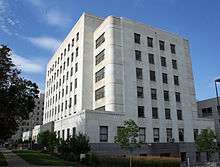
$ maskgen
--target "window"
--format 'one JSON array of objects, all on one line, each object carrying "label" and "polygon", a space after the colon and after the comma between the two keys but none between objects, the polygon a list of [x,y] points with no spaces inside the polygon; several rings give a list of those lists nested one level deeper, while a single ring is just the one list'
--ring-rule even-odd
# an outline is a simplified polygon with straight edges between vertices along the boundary
[{"label": "window", "polygon": [[78,104],[77,103],[77,95],[74,95],[74,105]]},{"label": "window", "polygon": [[144,143],[145,143],[146,137],[146,132],[145,127],[140,127],[139,130],[139,142]]},{"label": "window", "polygon": [[161,56],[161,66],[166,67],[166,58]]},{"label": "window", "polygon": [[159,41],[159,46],[160,50],[165,50],[165,42],[160,40]]},{"label": "window", "polygon": [[108,140],[108,126],[100,126],[100,142],[107,142]]},{"label": "window", "polygon": [[68,86],[66,86],[66,94],[68,94]]},{"label": "window", "polygon": [[68,127],[67,132],[67,138],[71,137],[70,136],[70,129]]},{"label": "window", "polygon": [[79,39],[79,32],[77,32],[76,37],[76,41],[80,40]]},{"label": "window", "polygon": [[59,140],[60,137],[60,131],[58,131],[57,136]]},{"label": "window", "polygon": [[167,142],[172,142],[172,128],[166,128]]},{"label": "window", "polygon": [[69,98],[69,108],[73,107],[72,106],[72,98]]},{"label": "window", "polygon": [[71,67],[70,76],[74,75],[73,74],[73,67]]},{"label": "window", "polygon": [[74,87],[76,90],[77,86],[77,79],[76,77],[74,84]]},{"label": "window", "polygon": [[147,37],[147,41],[148,47],[153,47],[153,38],[149,37]]},{"label": "window", "polygon": [[153,128],[153,138],[154,142],[159,142],[159,128]]},{"label": "window", "polygon": [[196,140],[199,134],[199,133],[198,129],[193,129],[194,136],[194,140]]},{"label": "window", "polygon": [[152,118],[154,119],[158,119],[158,108],[154,107],[152,109]]},{"label": "window", "polygon": [[174,54],[176,53],[175,45],[174,44],[170,44],[171,53]]},{"label": "window", "polygon": [[184,141],[184,129],[180,128],[179,130],[178,128],[179,137],[179,141],[182,142]]},{"label": "window", "polygon": [[212,116],[212,107],[207,107],[209,108],[202,108],[202,116],[205,117]]},{"label": "window", "polygon": [[148,60],[150,64],[155,64],[154,58],[154,54],[149,53],[148,56]]},{"label": "window", "polygon": [[157,98],[157,90],[152,88],[151,89],[151,99],[156,100]]},{"label": "window", "polygon": [[139,98],[143,98],[144,97],[143,88],[144,87],[137,87],[137,97]]},{"label": "window", "polygon": [[65,102],[65,111],[67,108],[67,99]]},{"label": "window", "polygon": [[175,76],[174,74],[174,85],[178,85],[177,86],[179,85],[179,80],[178,76]]},{"label": "window", "polygon": [[136,68],[136,78],[142,80],[143,78],[142,69],[140,68]]},{"label": "window", "polygon": [[74,37],[72,40],[72,48],[74,45]]},{"label": "window", "polygon": [[164,101],[169,101],[169,91],[165,90],[164,91]]},{"label": "window", "polygon": [[66,79],[67,80],[68,80],[69,72],[67,70]]},{"label": "window", "polygon": [[140,118],[144,118],[145,117],[144,110],[144,106],[138,106],[138,117]]},{"label": "window", "polygon": [[177,60],[172,60],[172,65],[173,69],[177,69]]},{"label": "window", "polygon": [[168,78],[166,73],[162,73],[162,79],[163,83],[168,84]]},{"label": "window", "polygon": [[69,56],[67,59],[67,66],[69,66]]},{"label": "window", "polygon": [[152,81],[156,81],[156,78],[155,71],[150,71],[150,80]]},{"label": "window", "polygon": [[179,120],[183,120],[182,115],[182,110],[177,110],[177,119]]},{"label": "window", "polygon": [[105,97],[105,89],[104,91],[105,87],[104,86],[95,91],[95,100],[98,100],[104,97]]},{"label": "window", "polygon": [[79,48],[77,46],[76,51],[76,58],[79,54]]},{"label": "window", "polygon": [[171,119],[170,109],[166,108],[165,109],[165,118],[167,119]]},{"label": "window", "polygon": [[73,127],[72,130],[72,136],[75,136],[76,134],[76,127]]},{"label": "window", "polygon": [[78,63],[75,63],[75,74],[78,70]]},{"label": "window", "polygon": [[70,51],[70,44],[68,44],[68,51]]},{"label": "window", "polygon": [[175,92],[175,94],[176,102],[180,102],[181,101],[180,94],[179,92]]},{"label": "window", "polygon": [[105,75],[105,67],[103,68],[97,72],[95,74],[95,82],[97,82],[103,79]]},{"label": "window", "polygon": [[134,33],[134,42],[138,44],[140,44],[140,40],[141,36],[140,34]]},{"label": "window", "polygon": [[71,57],[71,62],[73,62],[74,58],[74,54],[72,52]]},{"label": "window", "polygon": [[64,139],[65,134],[65,130],[62,130],[62,139]]},{"label": "window", "polygon": [[135,56],[137,61],[141,61],[142,60],[141,55],[141,51],[137,50],[135,50]]},{"label": "window", "polygon": [[105,50],[102,50],[96,57],[95,59],[96,65],[100,63],[100,62],[104,60],[104,58],[105,52],[104,54]]},{"label": "window", "polygon": [[96,41],[96,48],[98,48],[101,44],[105,42],[105,39],[104,34],[106,33],[103,33]]},{"label": "window", "polygon": [[72,81],[70,84],[70,93],[72,90]]}]

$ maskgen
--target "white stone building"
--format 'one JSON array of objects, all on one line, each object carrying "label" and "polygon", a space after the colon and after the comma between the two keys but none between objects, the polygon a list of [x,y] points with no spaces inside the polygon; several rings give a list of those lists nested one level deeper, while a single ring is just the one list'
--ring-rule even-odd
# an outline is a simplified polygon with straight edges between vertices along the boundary
[{"label": "white stone building", "polygon": [[54,121],[54,130],[58,136],[65,139],[73,133],[79,132],[86,133],[89,137],[91,143],[114,143],[114,138],[117,134],[117,128],[122,126],[124,120],[132,119],[137,123],[140,128],[140,140],[146,143],[165,143],[174,142],[190,143],[194,142],[194,136],[193,129],[214,128],[214,123],[206,119],[199,119],[197,116],[197,109],[191,61],[189,53],[189,45],[187,40],[176,35],[162,30],[120,17],[116,17],[110,16],[104,19],[88,14],[83,14],[52,57],[47,66],[45,97],[44,124]]}]

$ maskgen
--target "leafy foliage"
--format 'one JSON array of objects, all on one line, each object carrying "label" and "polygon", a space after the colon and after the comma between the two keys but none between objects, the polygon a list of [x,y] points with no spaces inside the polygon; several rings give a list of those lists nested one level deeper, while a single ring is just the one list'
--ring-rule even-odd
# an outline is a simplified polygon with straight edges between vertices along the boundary
[{"label": "leafy foliage", "polygon": [[20,121],[28,118],[30,112],[32,112],[35,106],[35,102],[34,99],[38,97],[39,90],[37,84],[25,79],[20,76],[21,72],[16,67],[11,58],[11,49],[4,45],[1,45],[0,48],[0,128],[1,126],[0,135],[0,139],[3,140],[11,137],[18,128]]},{"label": "leafy foliage", "polygon": [[198,136],[196,140],[196,144],[198,151],[203,152],[207,152],[210,156],[210,154],[215,152],[217,150],[217,146],[215,141],[216,137],[215,133],[210,129],[203,129],[201,133]]},{"label": "leafy foliage", "polygon": [[53,153],[54,150],[58,143],[58,139],[56,138],[56,134],[53,132],[46,131],[41,133],[38,135],[38,143],[44,147],[46,147],[47,148],[49,152]]},{"label": "leafy foliage", "polygon": [[139,129],[135,122],[134,121],[130,119],[131,120],[124,121],[124,126],[118,129],[118,134],[115,138],[115,143],[119,144],[122,147],[130,147],[131,145],[138,144],[137,139],[136,139],[138,136]]}]

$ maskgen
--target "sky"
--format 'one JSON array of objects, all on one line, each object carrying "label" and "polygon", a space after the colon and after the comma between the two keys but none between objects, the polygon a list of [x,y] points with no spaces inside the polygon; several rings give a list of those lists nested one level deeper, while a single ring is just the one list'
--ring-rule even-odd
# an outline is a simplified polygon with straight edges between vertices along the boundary
[{"label": "sky", "polygon": [[17,0],[0,0],[0,44],[4,44],[11,48],[13,60],[18,67],[22,69],[22,76],[37,83],[42,91],[44,91],[46,64],[62,41],[82,14],[84,12],[90,13],[104,18],[109,15],[120,16],[127,18],[171,32],[175,33],[189,40],[190,44],[190,52],[192,60],[194,79],[195,81],[196,95],[197,100],[202,100],[208,98],[215,97],[214,80],[220,76],[220,56],[219,52],[220,46],[220,0],[105,0]]}]

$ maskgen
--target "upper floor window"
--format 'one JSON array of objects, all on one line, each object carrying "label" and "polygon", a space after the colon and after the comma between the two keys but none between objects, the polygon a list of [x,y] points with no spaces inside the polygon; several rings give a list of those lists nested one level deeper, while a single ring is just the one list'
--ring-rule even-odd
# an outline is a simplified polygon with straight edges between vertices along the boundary
[{"label": "upper floor window", "polygon": [[75,74],[78,70],[78,63],[75,63]]},{"label": "upper floor window", "polygon": [[182,110],[177,110],[177,119],[179,120],[183,120],[182,115]]},{"label": "upper floor window", "polygon": [[137,97],[139,98],[143,98],[144,96],[143,87],[139,87],[138,85],[137,90]]},{"label": "upper floor window", "polygon": [[79,39],[79,32],[77,32],[76,37],[76,41],[80,40]]},{"label": "upper floor window", "polygon": [[161,56],[161,66],[166,67],[167,66],[166,63],[166,58]]},{"label": "upper floor window", "polygon": [[142,60],[141,55],[141,51],[137,50],[135,50],[135,57],[137,61],[141,61]]},{"label": "upper floor window", "polygon": [[77,46],[76,51],[76,57],[77,57],[79,53],[77,52],[79,52],[79,48]]},{"label": "upper floor window", "polygon": [[203,117],[212,116],[212,107],[208,107],[206,108],[202,108],[202,115]]},{"label": "upper floor window", "polygon": [[166,73],[162,73],[162,79],[163,83],[168,84],[168,77]]},{"label": "upper floor window", "polygon": [[150,80],[152,81],[156,81],[156,76],[155,71],[150,71]]},{"label": "upper floor window", "polygon": [[70,51],[70,44],[68,44],[68,51]]},{"label": "upper floor window", "polygon": [[144,106],[138,106],[138,117],[141,118],[145,117],[144,110]]},{"label": "upper floor window", "polygon": [[108,126],[100,126],[100,142],[108,142]]},{"label": "upper floor window", "polygon": [[149,37],[147,37],[147,41],[148,47],[153,47],[153,38]]},{"label": "upper floor window", "polygon": [[154,119],[158,119],[158,108],[154,107],[152,109],[152,118]]},{"label": "upper floor window", "polygon": [[103,50],[95,57],[95,61],[96,65],[100,63],[100,62],[104,60],[105,50]]},{"label": "upper floor window", "polygon": [[177,69],[177,60],[172,60],[172,65],[173,69]]},{"label": "upper floor window", "polygon": [[72,48],[74,45],[74,37],[72,40]]},{"label": "upper floor window", "polygon": [[154,54],[149,53],[148,56],[148,60],[150,64],[155,64],[154,58]]},{"label": "upper floor window", "polygon": [[169,101],[169,91],[165,90],[164,91],[164,101]]},{"label": "upper floor window", "polygon": [[144,143],[145,143],[146,137],[146,131],[145,127],[140,127],[139,130],[139,142]]},{"label": "upper floor window", "polygon": [[174,85],[177,85],[178,87],[179,83],[179,77],[174,75]]},{"label": "upper floor window", "polygon": [[104,34],[106,33],[103,33],[96,41],[96,48],[98,48],[101,44],[105,42],[105,38]]},{"label": "upper floor window", "polygon": [[184,129],[180,128],[179,130],[178,128],[179,134],[179,140],[180,142],[184,141]]},{"label": "upper floor window", "polygon": [[165,108],[165,118],[167,119],[171,119],[171,115],[170,110],[169,108]]},{"label": "upper floor window", "polygon": [[98,100],[104,97],[105,97],[105,87],[104,86],[100,88],[95,91],[95,100]]},{"label": "upper floor window", "polygon": [[140,34],[134,33],[134,42],[140,44],[140,40],[141,36]]},{"label": "upper floor window", "polygon": [[102,69],[95,73],[95,82],[97,82],[104,78],[105,72],[105,68],[102,68]]},{"label": "upper floor window", "polygon": [[175,92],[176,102],[180,102],[181,101],[180,94],[179,92]]},{"label": "upper floor window", "polygon": [[174,44],[170,44],[170,49],[172,54],[176,54],[176,49]]},{"label": "upper floor window", "polygon": [[156,100],[157,98],[157,90],[152,88],[151,89],[151,99]]},{"label": "upper floor window", "polygon": [[143,79],[143,75],[142,70],[141,68],[136,68],[136,78],[142,80]]},{"label": "upper floor window", "polygon": [[159,40],[159,46],[160,50],[165,50],[165,42],[161,40]]}]

